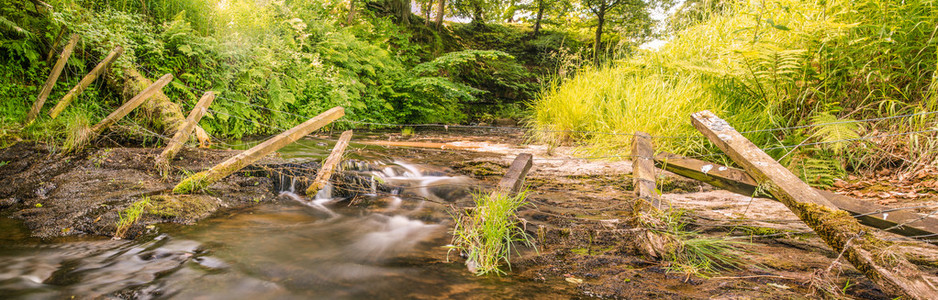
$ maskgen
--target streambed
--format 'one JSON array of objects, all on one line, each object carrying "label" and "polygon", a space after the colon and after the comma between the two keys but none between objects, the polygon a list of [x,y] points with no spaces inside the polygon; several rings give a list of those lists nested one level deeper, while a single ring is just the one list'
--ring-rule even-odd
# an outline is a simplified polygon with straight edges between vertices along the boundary
[{"label": "streambed", "polygon": [[[837,255],[813,235],[800,234],[783,235],[739,245],[746,253],[746,265],[741,269],[725,271],[713,280],[669,271],[666,264],[630,253],[623,220],[630,212],[630,164],[570,159],[561,148],[550,157],[540,145],[521,145],[520,138],[504,134],[460,136],[442,133],[421,135],[420,141],[465,143],[479,146],[477,151],[387,148],[353,144],[348,157],[364,163],[357,171],[374,175],[387,190],[360,183],[354,198],[338,201],[348,193],[338,190],[307,200],[294,193],[302,189],[292,177],[235,174],[213,188],[206,211],[173,218],[147,216],[136,225],[135,240],[116,240],[94,237],[94,232],[112,233],[115,210],[148,193],[159,193],[175,182],[161,181],[146,168],[147,149],[114,148],[105,157],[103,148],[72,160],[68,170],[32,169],[25,173],[39,175],[18,185],[30,187],[5,199],[0,224],[0,294],[20,298],[106,297],[111,298],[329,298],[352,299],[370,298],[477,299],[508,298],[579,298],[583,297],[696,299],[719,298],[815,298],[810,282],[816,270],[830,267]],[[528,176],[529,204],[520,212],[526,231],[535,238],[539,250],[527,249],[512,258],[512,269],[508,276],[475,277],[467,272],[460,257],[442,247],[450,242],[451,208],[468,205],[468,195],[475,189],[493,186],[516,153],[534,152],[536,166]],[[721,193],[701,183],[671,178],[661,189],[671,201],[690,210],[691,228],[710,236],[746,236],[746,230],[804,230],[804,226],[783,221],[794,217],[775,202]],[[98,170],[143,176],[146,185],[135,187],[141,179],[126,175],[115,180],[133,195],[94,203],[73,194],[56,203],[58,188],[49,188],[49,182],[75,182],[61,174],[94,174]],[[282,165],[317,161],[329,153],[332,144],[324,139],[307,139],[283,149],[280,155],[262,163]],[[870,300],[885,297],[867,280],[849,265],[841,267],[841,278],[852,283],[845,289],[851,296]],[[201,150],[185,152],[177,165],[193,170],[207,167],[234,152]],[[714,218],[747,214],[751,206],[759,215],[761,227],[736,230],[717,223]],[[112,207],[81,210],[82,214],[55,218],[29,218],[44,213],[53,216],[69,211],[71,200]],[[105,190],[122,186],[92,177],[90,186]],[[56,227],[83,223],[69,231]],[[108,197],[89,195],[88,200]]]}]

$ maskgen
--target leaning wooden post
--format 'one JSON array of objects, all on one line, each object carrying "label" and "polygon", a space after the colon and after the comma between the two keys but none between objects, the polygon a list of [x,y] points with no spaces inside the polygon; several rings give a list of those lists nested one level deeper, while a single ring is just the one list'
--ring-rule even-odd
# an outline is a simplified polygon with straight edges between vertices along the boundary
[{"label": "leaning wooden post", "polygon": [[638,131],[633,135],[631,156],[633,163],[633,183],[634,189],[638,198],[646,200],[655,208],[661,210],[669,209],[670,204],[665,201],[662,201],[658,195],[656,185],[656,174],[653,159],[654,152],[652,146],[650,134]]},{"label": "leaning wooden post", "polygon": [[91,71],[57,103],[50,113],[50,117],[54,119],[81,93],[98,77],[105,72],[108,66],[122,54],[123,48],[119,46],[115,48]]},{"label": "leaning wooden post", "polygon": [[342,133],[338,141],[330,154],[320,169],[314,181],[309,186],[306,191],[306,195],[311,197],[316,195],[321,188],[325,187],[336,167],[340,161],[349,142],[353,134],[353,130],[349,130]]},{"label": "leaning wooden post", "polygon": [[149,86],[139,94],[129,100],[116,110],[110,114],[97,124],[91,127],[90,130],[85,130],[75,137],[73,142],[71,142],[68,151],[77,150],[83,148],[93,138],[99,134],[105,129],[119,120],[128,114],[147,100],[172,80],[173,76],[170,74],[166,74],[153,84]]},{"label": "leaning wooden post", "polygon": [[533,155],[528,153],[520,153],[511,164],[507,172],[491,195],[492,199],[499,194],[508,194],[508,195],[516,193],[521,189],[524,178],[533,165]]},{"label": "leaning wooden post", "polygon": [[185,122],[177,131],[156,160],[157,169],[165,176],[169,175],[171,161],[189,138],[191,133],[205,113],[215,98],[215,94],[210,91],[206,91],[188,116]]},{"label": "leaning wooden post", "polygon": [[76,45],[79,40],[79,36],[77,34],[73,34],[68,43],[64,48],[60,56],[52,70],[36,101],[29,112],[25,121],[26,126],[30,125],[35,119],[37,117],[66,64]]},{"label": "leaning wooden post", "polygon": [[888,294],[916,299],[938,299],[938,289],[913,265],[903,258],[888,253],[886,249],[889,243],[876,238],[847,213],[838,209],[830,202],[744,137],[726,122],[709,111],[702,111],[692,115],[692,121],[694,126],[758,181],[765,183],[768,191],[784,204],[836,251],[841,251],[850,263],[883,289]]},{"label": "leaning wooden post", "polygon": [[335,107],[317,116],[266,141],[223,162],[208,170],[190,176],[182,181],[174,187],[173,192],[177,194],[185,194],[200,190],[217,181],[247,166],[272,152],[292,143],[315,130],[320,128],[345,115],[343,107]]}]

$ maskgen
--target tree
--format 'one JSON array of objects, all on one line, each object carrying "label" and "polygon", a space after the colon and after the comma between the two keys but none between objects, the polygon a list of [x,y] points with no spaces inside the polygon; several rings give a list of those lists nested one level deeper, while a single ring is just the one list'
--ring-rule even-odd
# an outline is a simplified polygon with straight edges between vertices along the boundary
[{"label": "tree", "polygon": [[488,18],[502,16],[508,1],[502,0],[452,0],[451,2],[457,16],[466,17],[471,18],[471,22],[478,25],[484,24]]},{"label": "tree", "polygon": [[651,35],[651,26],[652,22],[649,16],[648,10],[649,2],[638,0],[582,0],[583,6],[594,16],[597,23],[595,33],[593,52],[594,59],[598,59],[601,49],[602,38],[606,23],[611,19],[616,19],[615,23],[628,34],[637,37]]},{"label": "tree", "polygon": [[436,25],[436,29],[440,31],[442,23],[444,17],[446,0],[440,0],[438,5],[437,8]]}]

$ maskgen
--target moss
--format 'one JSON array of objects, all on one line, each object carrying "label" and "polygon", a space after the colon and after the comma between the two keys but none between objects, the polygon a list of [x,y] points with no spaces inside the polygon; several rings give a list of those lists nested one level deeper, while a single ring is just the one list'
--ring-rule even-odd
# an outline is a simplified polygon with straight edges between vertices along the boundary
[{"label": "moss", "polygon": [[164,218],[173,218],[185,220],[194,220],[204,216],[214,211],[217,207],[217,203],[207,196],[173,195],[152,196],[146,213]]},{"label": "moss", "polygon": [[492,162],[482,161],[469,161],[454,166],[454,169],[471,174],[474,177],[480,178],[484,178],[492,176],[503,176],[506,169],[506,167]]},{"label": "moss", "polygon": [[175,186],[173,190],[173,194],[188,194],[197,191],[202,190],[210,184],[212,183],[206,180],[205,179],[208,174],[208,170],[203,172],[197,173],[188,177]]}]

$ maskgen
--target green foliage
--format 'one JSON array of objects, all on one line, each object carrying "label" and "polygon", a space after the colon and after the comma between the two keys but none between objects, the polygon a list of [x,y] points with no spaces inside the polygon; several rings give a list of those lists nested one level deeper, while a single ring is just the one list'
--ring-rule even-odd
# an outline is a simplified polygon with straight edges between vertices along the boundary
[{"label": "green foliage", "polygon": [[[938,23],[937,8],[928,1],[883,1],[877,0],[808,2],[789,0],[763,2],[693,1],[702,5],[693,21],[681,26],[667,44],[655,51],[647,51],[607,67],[583,69],[573,78],[549,87],[534,104],[534,124],[537,129],[562,131],[542,134],[544,140],[584,140],[592,152],[619,152],[627,150],[628,140],[614,135],[594,135],[562,132],[572,130],[630,133],[639,130],[666,136],[690,136],[698,134],[689,125],[688,114],[706,108],[725,118],[739,131],[821,124],[845,114],[857,119],[922,111],[935,106],[930,94],[935,82],[935,69],[938,64],[936,27],[922,25]],[[860,129],[844,124],[820,125],[807,142],[830,142],[859,136]],[[776,146],[789,135],[800,135],[798,128],[780,131],[751,133],[746,135],[759,146]],[[662,150],[689,153],[711,152],[707,143],[660,140]],[[838,142],[820,146],[826,151],[843,152],[856,143]],[[897,125],[882,121],[878,126],[888,128]],[[929,139],[922,135],[908,139]],[[779,158],[786,152],[776,152]]]},{"label": "green foliage", "polygon": [[453,241],[450,246],[450,251],[458,251],[467,254],[467,266],[477,275],[483,275],[491,273],[500,274],[505,274],[500,265],[505,262],[510,268],[510,257],[513,243],[520,242],[532,247],[534,246],[529,237],[518,225],[517,209],[526,204],[526,190],[512,196],[502,193],[495,193],[494,197],[484,194],[478,194],[474,196],[476,207],[470,211],[460,211],[455,213],[456,224],[453,230]]},{"label": "green foliage", "polygon": [[145,197],[140,200],[135,202],[120,212],[118,214],[119,219],[116,225],[116,230],[114,236],[116,238],[123,238],[129,228],[141,218],[149,204],[149,197]]}]

